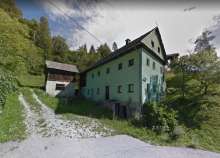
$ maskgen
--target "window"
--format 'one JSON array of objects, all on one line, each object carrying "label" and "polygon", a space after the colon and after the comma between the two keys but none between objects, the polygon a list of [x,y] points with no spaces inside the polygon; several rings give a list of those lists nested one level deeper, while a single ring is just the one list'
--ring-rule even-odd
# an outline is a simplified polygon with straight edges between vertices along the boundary
[{"label": "window", "polygon": [[123,66],[121,62],[119,65],[118,63],[118,70],[121,70]]},{"label": "window", "polygon": [[97,75],[100,76],[100,71],[99,72],[98,70]]},{"label": "window", "polygon": [[161,74],[163,74],[163,68],[161,66],[160,69]]},{"label": "window", "polygon": [[153,70],[155,70],[156,66],[155,62],[153,62]]},{"label": "window", "polygon": [[118,93],[122,93],[122,86],[120,84],[118,87]]},{"label": "window", "polygon": [[94,74],[92,72],[92,78],[94,78]]},{"label": "window", "polygon": [[134,59],[130,59],[128,62],[128,66],[130,66],[134,65]]},{"label": "window", "polygon": [[56,90],[64,90],[65,88],[65,84],[56,84]]},{"label": "window", "polygon": [[155,41],[151,40],[151,45],[153,49],[154,47],[154,42]]},{"label": "window", "polygon": [[99,95],[100,94],[100,90],[101,89],[97,88],[97,93],[95,94]]},{"label": "window", "polygon": [[111,73],[110,72],[110,68],[107,68],[106,71],[107,74]]},{"label": "window", "polygon": [[146,65],[149,66],[150,65],[150,61],[148,57],[146,60]]},{"label": "window", "polygon": [[90,90],[88,88],[87,94],[89,95],[90,94]]},{"label": "window", "polygon": [[129,84],[128,87],[128,91],[129,93],[133,93],[134,91],[134,84]]},{"label": "window", "polygon": [[160,53],[160,47],[158,47],[158,53]]}]

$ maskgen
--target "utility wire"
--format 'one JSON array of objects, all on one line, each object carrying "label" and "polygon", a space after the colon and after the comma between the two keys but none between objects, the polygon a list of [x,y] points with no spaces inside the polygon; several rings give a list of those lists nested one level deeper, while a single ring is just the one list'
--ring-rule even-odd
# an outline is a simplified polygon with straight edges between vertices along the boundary
[{"label": "utility wire", "polygon": [[49,3],[61,12],[75,23],[78,27],[82,29],[95,39],[97,41],[102,44],[103,43],[100,39],[99,41],[99,38],[94,35],[94,34],[90,32],[85,28],[78,23],[75,19],[64,12],[64,11],[51,1],[49,0],[46,1]]}]

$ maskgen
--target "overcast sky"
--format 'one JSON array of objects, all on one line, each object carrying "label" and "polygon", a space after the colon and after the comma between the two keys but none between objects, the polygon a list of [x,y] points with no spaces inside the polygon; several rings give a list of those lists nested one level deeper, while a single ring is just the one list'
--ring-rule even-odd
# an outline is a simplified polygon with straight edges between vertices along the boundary
[{"label": "overcast sky", "polygon": [[167,54],[176,53],[184,54],[193,49],[193,41],[206,29],[211,30],[216,37],[213,44],[215,45],[220,56],[220,9],[216,7],[220,5],[218,2],[202,3],[189,1],[185,1],[181,3],[177,3],[174,1],[170,1],[167,3],[157,1],[135,2],[137,3],[110,0],[100,1],[96,3],[92,3],[91,0],[80,2],[73,0],[47,0],[36,1],[32,0],[27,3],[27,1],[17,0],[17,3],[24,13],[24,17],[31,19],[32,18],[38,18],[43,15],[49,17],[50,26],[53,35],[61,35],[65,37],[69,45],[73,50],[86,43],[88,49],[92,43],[96,47],[102,43],[107,42],[110,48],[115,40],[119,47],[124,46],[126,38],[134,39],[145,33],[156,26],[158,26],[160,30]]}]

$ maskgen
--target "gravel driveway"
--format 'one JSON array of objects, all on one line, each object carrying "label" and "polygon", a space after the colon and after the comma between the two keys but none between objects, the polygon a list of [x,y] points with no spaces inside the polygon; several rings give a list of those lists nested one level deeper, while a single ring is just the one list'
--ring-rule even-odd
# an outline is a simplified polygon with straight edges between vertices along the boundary
[{"label": "gravel driveway", "polygon": [[71,139],[64,137],[32,137],[20,143],[13,142],[4,144],[0,144],[0,157],[3,158],[59,158],[220,158],[220,154],[215,153],[206,151],[185,148],[167,147],[163,147],[151,145],[125,135],[117,135],[119,136],[103,137],[98,138],[78,139]]}]

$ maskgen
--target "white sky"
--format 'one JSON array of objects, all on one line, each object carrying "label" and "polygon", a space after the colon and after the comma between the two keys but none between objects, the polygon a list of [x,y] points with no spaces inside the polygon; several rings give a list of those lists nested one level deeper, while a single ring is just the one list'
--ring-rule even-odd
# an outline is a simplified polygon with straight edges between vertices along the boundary
[{"label": "white sky", "polygon": [[[121,7],[122,4],[118,3],[108,3],[108,5],[99,3],[97,6],[89,7],[83,6],[82,10],[79,12],[69,7],[71,6],[65,3],[58,6],[62,6],[62,10],[72,17],[80,17],[80,15],[90,18],[85,22],[79,23],[103,42],[107,42],[110,47],[114,41],[118,44],[118,47],[124,46],[126,37],[132,40],[147,32],[157,25],[158,25],[160,30],[167,54],[176,53],[184,54],[193,49],[193,41],[206,29],[214,29],[214,32],[217,38],[214,43],[218,51],[220,51],[220,37],[219,39],[220,31],[220,25],[214,26],[218,23],[212,17],[220,15],[220,10],[211,8],[207,9],[202,6],[196,5],[196,8],[190,11],[184,11],[184,9],[194,6],[193,4],[185,4],[175,7],[175,9],[167,7],[163,8],[146,6],[138,7],[126,7],[128,6]],[[73,27],[73,28],[65,31],[69,31],[68,42],[74,50],[85,43],[86,43],[88,49],[91,44],[97,46],[100,44],[84,30],[80,30]],[[64,18],[63,14],[51,6],[47,6],[51,19]]]}]

